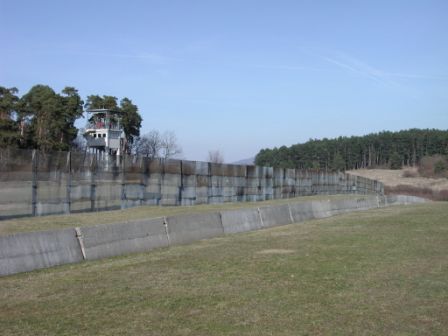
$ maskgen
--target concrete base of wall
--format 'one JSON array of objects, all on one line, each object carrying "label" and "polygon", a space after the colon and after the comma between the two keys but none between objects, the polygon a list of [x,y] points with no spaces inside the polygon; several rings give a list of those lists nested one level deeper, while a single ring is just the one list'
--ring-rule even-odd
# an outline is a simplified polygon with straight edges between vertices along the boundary
[{"label": "concrete base of wall", "polygon": [[79,239],[82,239],[85,251],[85,256],[87,260],[97,259],[132,253],[147,251],[156,248],[168,246],[168,242],[165,225],[163,218],[158,218],[154,219],[147,219],[118,224],[104,225],[98,225],[91,227],[86,227],[80,228],[82,235]]},{"label": "concrete base of wall", "polygon": [[299,222],[314,218],[323,218],[346,212],[364,210],[398,204],[409,204],[426,202],[426,200],[418,197],[397,195],[399,196],[361,196],[354,199],[319,201],[314,201],[302,203],[294,203],[257,208],[232,210],[219,212],[174,216],[166,218],[147,219],[117,224],[109,224],[71,229],[24,233],[6,236],[0,236],[0,276],[12,274],[69,263],[79,262],[84,259],[91,260],[138,252],[148,251],[155,248],[189,243],[202,239],[216,237],[221,235],[254,230]]},{"label": "concrete base of wall", "polygon": [[259,208],[260,214],[262,219],[262,223],[263,227],[270,227],[284,225],[293,223],[293,220],[291,216],[289,205],[285,203],[285,205],[272,206],[264,207]]},{"label": "concrete base of wall", "polygon": [[172,245],[186,244],[194,241],[219,236],[224,234],[224,230],[222,225],[220,213],[203,213],[201,214],[196,214],[175,216],[166,218],[167,226],[167,232],[169,244]]},{"label": "concrete base of wall", "polygon": [[260,215],[258,208],[252,208],[250,209],[242,209],[226,211],[221,211],[221,219],[225,234],[242,232],[255,230],[263,228]]},{"label": "concrete base of wall", "polygon": [[63,230],[58,230],[37,232],[23,233],[5,236],[0,236],[0,275],[6,275],[34,270],[64,264],[78,262],[83,260],[82,253],[76,237],[75,229],[65,229]]}]

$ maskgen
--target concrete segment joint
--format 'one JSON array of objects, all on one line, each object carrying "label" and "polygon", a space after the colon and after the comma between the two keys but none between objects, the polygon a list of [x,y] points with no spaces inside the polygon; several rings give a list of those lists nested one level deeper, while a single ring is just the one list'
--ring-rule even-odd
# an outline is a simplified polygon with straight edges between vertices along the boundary
[{"label": "concrete segment joint", "polygon": [[222,232],[225,233],[225,230],[222,217],[222,213],[220,211],[218,212],[219,218],[219,222],[222,229]]},{"label": "concrete segment joint", "polygon": [[294,223],[295,222],[292,214],[291,206],[289,203],[287,204],[290,218],[291,222],[292,223]]},{"label": "concrete segment joint", "polygon": [[163,217],[163,224],[165,228],[165,232],[167,237],[168,245],[169,247],[171,244],[168,228],[168,224],[167,217]]},{"label": "concrete segment joint", "polygon": [[258,206],[257,211],[258,213],[260,218],[261,226],[262,227],[264,227],[263,219],[261,213],[260,209]]},{"label": "concrete segment joint", "polygon": [[75,227],[76,237],[78,241],[81,251],[82,255],[84,260],[86,260],[86,254],[84,245],[82,232],[80,227]]}]

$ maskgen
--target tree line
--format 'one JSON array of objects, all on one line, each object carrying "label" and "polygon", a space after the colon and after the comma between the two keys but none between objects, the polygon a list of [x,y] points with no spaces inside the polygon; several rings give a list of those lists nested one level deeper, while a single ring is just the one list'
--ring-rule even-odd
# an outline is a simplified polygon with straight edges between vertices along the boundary
[{"label": "tree line", "polygon": [[405,165],[414,166],[418,165],[423,157],[435,155],[448,155],[448,130],[426,129],[411,129],[395,132],[385,131],[362,136],[340,137],[332,139],[312,139],[304,143],[270,149],[262,149],[256,156],[255,161],[256,165],[286,168],[344,170],[362,168],[372,168],[376,167],[398,169]]},{"label": "tree line", "polygon": [[11,147],[29,149],[39,149],[44,151],[65,150],[73,149],[79,131],[75,126],[75,121],[84,116],[84,109],[105,108],[120,112],[122,116],[122,123],[126,137],[128,152],[139,137],[142,119],[138,111],[138,107],[128,98],[124,98],[119,101],[117,97],[104,95],[89,95],[84,103],[75,87],[66,87],[59,93],[55,92],[52,88],[46,85],[35,85],[25,94],[19,97],[17,88],[7,88],[0,85],[0,148]]}]

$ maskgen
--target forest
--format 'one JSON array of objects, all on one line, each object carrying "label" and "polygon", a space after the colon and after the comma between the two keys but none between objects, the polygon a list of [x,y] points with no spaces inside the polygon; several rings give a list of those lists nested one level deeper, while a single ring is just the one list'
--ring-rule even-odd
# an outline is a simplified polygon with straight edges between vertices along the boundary
[{"label": "forest", "polygon": [[132,145],[139,136],[142,119],[138,111],[138,107],[129,99],[125,97],[118,102],[118,98],[113,96],[89,95],[84,103],[75,87],[66,87],[59,93],[55,92],[52,88],[46,85],[36,85],[19,98],[17,88],[7,88],[0,85],[0,148],[12,148],[39,149],[43,151],[68,150],[76,149],[77,144],[75,140],[79,134],[74,121],[84,116],[84,109],[105,108],[120,112],[122,116],[122,122],[127,142],[126,148],[130,149]]},{"label": "forest", "polygon": [[384,131],[363,136],[340,137],[332,139],[312,139],[304,143],[270,149],[262,149],[256,156],[255,161],[256,165],[286,168],[315,169],[342,170],[365,168],[383,168],[400,169],[403,165],[414,166],[418,165],[423,157],[437,155],[448,155],[448,130],[426,129],[410,129],[396,132]]}]

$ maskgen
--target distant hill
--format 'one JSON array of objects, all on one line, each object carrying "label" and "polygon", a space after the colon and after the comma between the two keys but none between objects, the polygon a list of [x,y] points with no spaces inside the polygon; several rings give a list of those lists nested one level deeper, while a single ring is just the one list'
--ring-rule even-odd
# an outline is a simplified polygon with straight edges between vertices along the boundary
[{"label": "distant hill", "polygon": [[239,165],[254,165],[255,159],[255,157],[251,157],[253,158],[249,158],[241,160],[234,162],[232,162],[232,164]]},{"label": "distant hill", "polygon": [[305,143],[293,145],[289,147],[283,146],[279,148],[263,149],[255,156],[255,164],[262,166],[268,166],[286,168],[345,170],[350,169],[379,167],[384,168],[400,169],[402,165],[409,165],[416,166],[423,157],[435,155],[448,155],[448,130],[424,129],[412,129],[396,132],[385,131],[362,136],[342,137],[331,139],[312,139]]}]

